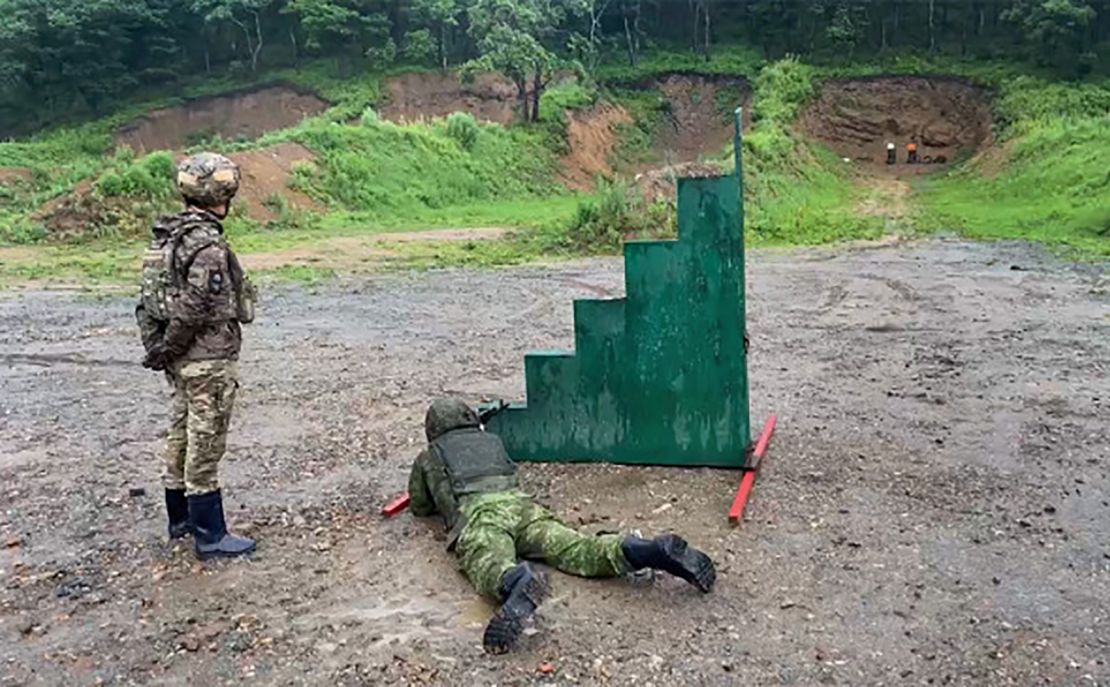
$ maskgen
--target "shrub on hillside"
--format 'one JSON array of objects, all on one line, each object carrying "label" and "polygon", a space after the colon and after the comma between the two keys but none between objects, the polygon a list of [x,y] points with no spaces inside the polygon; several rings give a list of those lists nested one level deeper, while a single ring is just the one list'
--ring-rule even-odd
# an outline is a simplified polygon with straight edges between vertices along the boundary
[{"label": "shrub on hillside", "polygon": [[562,233],[559,241],[563,247],[586,253],[612,253],[618,251],[624,239],[672,237],[676,234],[676,220],[672,208],[662,203],[648,204],[633,185],[621,180],[612,181],[601,179],[595,195],[582,201],[578,206],[576,215]]},{"label": "shrub on hillside", "polygon": [[118,152],[111,169],[103,174],[96,183],[96,189],[104,197],[140,197],[150,199],[164,198],[172,195],[175,166],[173,158],[169,152],[156,152],[136,160],[128,147]]},{"label": "shrub on hillside", "polygon": [[474,116],[464,112],[454,112],[446,118],[446,132],[448,136],[458,142],[461,147],[467,150],[472,149],[477,140],[479,133],[479,126]]},{"label": "shrub on hillside", "polygon": [[362,126],[372,126],[380,122],[380,115],[371,107],[366,107],[360,118],[360,122]]}]

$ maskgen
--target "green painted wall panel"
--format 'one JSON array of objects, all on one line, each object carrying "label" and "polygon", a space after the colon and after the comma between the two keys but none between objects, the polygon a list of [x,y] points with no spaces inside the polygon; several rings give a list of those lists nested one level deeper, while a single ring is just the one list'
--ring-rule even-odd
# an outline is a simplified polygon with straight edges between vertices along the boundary
[{"label": "green painted wall panel", "polygon": [[488,429],[500,435],[514,459],[524,461],[606,461],[635,464],[740,467],[750,440],[746,359],[743,349],[744,315],[744,256],[740,184],[736,176],[678,180],[678,240],[630,242],[624,246],[626,298],[611,300],[579,300],[574,303],[576,353],[534,352],[525,357],[527,404],[515,405],[491,419]]}]

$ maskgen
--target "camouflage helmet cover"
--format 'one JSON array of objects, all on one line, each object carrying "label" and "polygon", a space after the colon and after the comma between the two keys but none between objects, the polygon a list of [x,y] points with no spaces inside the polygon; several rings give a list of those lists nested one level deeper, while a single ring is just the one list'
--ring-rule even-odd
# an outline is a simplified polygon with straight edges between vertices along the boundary
[{"label": "camouflage helmet cover", "polygon": [[240,186],[241,174],[238,164],[219,154],[204,152],[186,158],[177,166],[176,185],[179,192],[184,198],[206,207],[214,207],[230,201],[236,194]]},{"label": "camouflage helmet cover", "polygon": [[442,398],[434,401],[428,409],[425,419],[425,430],[427,439],[430,443],[450,431],[455,429],[476,427],[480,426],[479,416],[471,407],[461,400],[453,398]]}]

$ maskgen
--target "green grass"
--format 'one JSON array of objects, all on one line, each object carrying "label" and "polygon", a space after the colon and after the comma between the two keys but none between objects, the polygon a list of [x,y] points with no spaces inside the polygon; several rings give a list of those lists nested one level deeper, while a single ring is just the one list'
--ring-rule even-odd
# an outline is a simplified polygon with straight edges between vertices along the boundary
[{"label": "green grass", "polygon": [[1110,168],[1106,160],[1106,151],[1110,149],[1110,117],[1092,118],[1071,119],[1056,118],[1022,123],[1022,131],[1008,148],[1004,165],[998,175],[982,176],[974,166],[923,183],[919,193],[921,208],[918,226],[925,230],[954,231],[971,238],[990,239],[1024,239],[1042,242],[1077,255],[1110,258]]},{"label": "green grass", "polygon": [[[149,215],[174,204],[167,179],[171,158],[164,152],[138,158],[125,151],[109,154],[113,129],[151,107],[170,105],[182,99],[281,81],[313,89],[333,104],[329,111],[254,142],[204,141],[227,152],[293,140],[313,150],[318,160],[295,171],[293,183],[327,209],[321,216],[297,210],[276,199],[272,204],[279,217],[265,227],[239,216],[229,222],[228,234],[242,253],[285,250],[331,237],[423,228],[486,226],[521,227],[519,234],[501,241],[397,243],[390,266],[489,265],[615,251],[621,236],[665,234],[674,217],[635,203],[611,186],[587,197],[563,192],[556,179],[557,161],[565,146],[563,110],[590,106],[601,96],[617,100],[633,115],[633,123],[621,126],[616,168],[634,171],[648,161],[668,108],[660,93],[643,87],[652,76],[675,71],[747,76],[755,90],[752,124],[744,134],[747,238],[754,245],[810,244],[880,236],[882,220],[857,212],[866,191],[855,173],[826,148],[803,139],[792,125],[825,78],[877,74],[952,74],[972,79],[995,89],[996,136],[1003,147],[984,158],[916,183],[911,218],[916,230],[956,232],[973,238],[1028,238],[1089,256],[1110,256],[1110,173],[1103,157],[1110,146],[1110,81],[1062,83],[1016,64],[903,55],[863,63],[814,65],[791,59],[768,63],[746,48],[722,48],[707,62],[685,51],[650,53],[634,68],[618,60],[603,65],[598,76],[605,89],[568,81],[555,84],[544,93],[539,124],[509,127],[478,125],[465,117],[401,127],[363,114],[379,101],[384,73],[341,73],[334,63],[322,61],[255,79],[194,82],[173,96],[127,102],[115,115],[95,122],[45,131],[22,142],[0,142],[0,167],[27,167],[31,175],[0,185],[0,245],[39,243],[46,237],[30,213],[85,179],[110,209],[80,242],[36,248],[36,256],[0,257],[0,282],[53,280],[67,282],[131,282]],[[271,277],[311,282],[330,277],[329,267],[276,269]],[[715,103],[724,117],[738,96],[727,91]],[[722,150],[718,160],[729,165],[730,151]]]},{"label": "green grass", "polygon": [[839,158],[825,148],[802,140],[792,127],[801,110],[816,94],[814,68],[793,59],[786,59],[764,66],[754,81],[752,124],[744,139],[744,173],[747,235],[752,243],[772,245],[817,244],[850,239],[877,238],[883,230],[878,218],[862,216],[856,209],[861,197],[861,190],[855,178],[844,168]]}]

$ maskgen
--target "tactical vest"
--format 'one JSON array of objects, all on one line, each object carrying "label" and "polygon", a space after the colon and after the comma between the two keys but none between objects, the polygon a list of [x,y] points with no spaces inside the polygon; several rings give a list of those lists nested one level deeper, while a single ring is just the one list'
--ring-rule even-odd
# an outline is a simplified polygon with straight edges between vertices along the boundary
[{"label": "tactical vest", "polygon": [[[180,227],[173,231],[153,238],[144,255],[142,263],[141,302],[146,312],[155,320],[169,322],[172,301],[178,297],[182,281],[175,264],[177,250],[184,232]],[[230,277],[234,291],[235,320],[242,323],[250,323],[254,320],[257,291],[245,274],[234,253],[228,249],[228,256]],[[216,242],[214,240],[195,247],[194,254]]]},{"label": "tactical vest", "polygon": [[432,452],[445,464],[452,489],[456,496],[512,490],[517,488],[516,467],[507,454],[500,439],[477,428],[465,428],[449,431],[431,443]]}]

